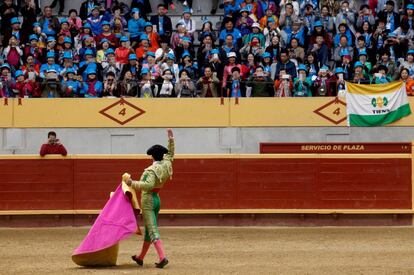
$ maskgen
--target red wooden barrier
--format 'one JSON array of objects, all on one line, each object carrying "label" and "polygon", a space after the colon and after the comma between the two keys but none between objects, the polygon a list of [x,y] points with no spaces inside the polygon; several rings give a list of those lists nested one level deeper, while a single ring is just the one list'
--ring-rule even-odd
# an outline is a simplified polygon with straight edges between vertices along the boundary
[{"label": "red wooden barrier", "polygon": [[[163,209],[411,209],[412,202],[411,187],[411,159],[384,158],[360,159],[356,158],[330,159],[290,158],[286,159],[274,158],[202,158],[198,159],[175,159],[173,180],[168,182],[161,192],[162,204]],[[111,159],[0,159],[0,210],[71,209],[99,209],[103,207],[111,191],[119,184],[122,173],[129,171],[137,179],[145,167],[152,162],[147,159]]]}]

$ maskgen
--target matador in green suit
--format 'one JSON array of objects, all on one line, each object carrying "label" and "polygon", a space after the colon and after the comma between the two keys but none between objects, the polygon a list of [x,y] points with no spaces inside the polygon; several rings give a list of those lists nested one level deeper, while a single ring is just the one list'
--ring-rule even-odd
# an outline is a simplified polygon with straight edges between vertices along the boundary
[{"label": "matador in green suit", "polygon": [[158,214],[160,210],[160,198],[158,193],[165,183],[173,174],[172,166],[174,154],[174,139],[172,129],[167,130],[168,136],[168,149],[160,145],[155,145],[148,149],[147,154],[152,156],[154,161],[152,165],[145,169],[139,181],[127,180],[127,184],[131,186],[136,190],[141,190],[141,206],[145,229],[145,236],[144,241],[140,255],[135,255],[131,257],[137,264],[142,266],[144,258],[152,242],[156,249],[160,261],[154,265],[158,268],[162,268],[168,264],[168,260],[164,253],[163,243],[162,243],[158,229],[157,222]]}]

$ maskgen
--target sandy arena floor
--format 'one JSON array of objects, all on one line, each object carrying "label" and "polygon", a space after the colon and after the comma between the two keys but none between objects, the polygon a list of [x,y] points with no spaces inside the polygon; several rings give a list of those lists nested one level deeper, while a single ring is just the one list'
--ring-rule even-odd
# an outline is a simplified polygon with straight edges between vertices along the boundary
[{"label": "sandy arena floor", "polygon": [[117,267],[100,269],[89,269],[78,267],[70,260],[71,253],[87,233],[88,228],[47,228],[25,229],[0,229],[0,274],[253,274],[257,275],[262,274],[414,274],[414,228],[403,227],[385,228],[231,228],[164,228],[161,231],[170,264],[163,270],[155,269],[152,264],[157,261],[155,249],[151,248],[143,267],[139,267],[130,260],[130,256],[140,248],[141,240],[131,238],[121,243]]}]

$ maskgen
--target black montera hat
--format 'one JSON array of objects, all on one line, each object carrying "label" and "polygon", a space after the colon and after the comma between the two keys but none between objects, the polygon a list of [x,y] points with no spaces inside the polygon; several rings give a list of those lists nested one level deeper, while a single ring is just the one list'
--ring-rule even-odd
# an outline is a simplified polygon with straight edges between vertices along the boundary
[{"label": "black montera hat", "polygon": [[153,156],[155,160],[162,160],[164,154],[168,153],[168,149],[161,145],[157,144],[155,145],[154,145],[147,150],[147,155],[149,155]]}]

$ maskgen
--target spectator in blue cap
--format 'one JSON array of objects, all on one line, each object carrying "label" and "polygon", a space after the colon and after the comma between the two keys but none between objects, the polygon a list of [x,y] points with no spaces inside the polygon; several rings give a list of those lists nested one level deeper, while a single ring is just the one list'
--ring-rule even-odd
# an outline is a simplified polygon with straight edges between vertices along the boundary
[{"label": "spectator in blue cap", "polygon": [[414,75],[414,49],[410,49],[407,53],[405,58],[401,63],[399,68],[398,70],[400,73],[402,69],[405,68],[408,70],[409,77],[413,77]]},{"label": "spectator in blue cap", "polygon": [[128,24],[128,31],[130,34],[131,40],[133,44],[131,45],[133,46],[139,42],[139,38],[142,33],[143,33],[145,25],[145,20],[141,18],[140,17],[140,10],[137,8],[133,8],[131,12],[131,19],[129,19]]},{"label": "spectator in blue cap", "polygon": [[339,67],[335,69],[334,74],[335,72],[336,82],[336,90],[338,95],[340,95],[341,91],[344,91],[346,87],[345,84],[345,80],[344,76],[345,72],[342,67]]},{"label": "spectator in blue cap", "polygon": [[28,55],[33,55],[36,64],[40,64],[43,59],[43,48],[38,47],[39,39],[37,35],[35,34],[33,34],[29,36],[29,42],[24,49],[24,54],[27,58]]},{"label": "spectator in blue cap", "polygon": [[82,75],[83,79],[87,80],[87,75],[86,71],[90,70],[94,70],[96,73],[98,80],[101,81],[103,80],[103,69],[101,64],[97,62],[96,61],[95,56],[95,52],[90,49],[87,49],[84,54],[85,60],[79,63],[79,68],[78,73]]},{"label": "spectator in blue cap", "polygon": [[123,65],[128,63],[128,57],[131,52],[132,54],[132,50],[130,45],[129,38],[126,36],[122,36],[120,40],[121,46],[115,49],[115,59],[117,63]]},{"label": "spectator in blue cap", "polygon": [[320,20],[317,20],[313,25],[313,30],[311,33],[309,44],[310,49],[315,43],[316,45],[316,38],[319,34],[320,35],[323,37],[324,42],[328,48],[329,49],[331,49],[333,44],[332,38],[330,34],[325,30],[324,26]]},{"label": "spectator in blue cap", "polygon": [[336,96],[336,77],[330,71],[328,66],[324,65],[320,68],[317,78],[315,75],[312,80],[313,80],[314,96]]},{"label": "spectator in blue cap", "polygon": [[398,38],[396,33],[392,32],[390,32],[387,37],[384,43],[380,49],[381,50],[385,50],[390,52],[391,54],[390,58],[396,63],[397,63],[399,58],[401,58],[405,55],[408,50],[408,40],[402,39],[401,40]]},{"label": "spectator in blue cap", "polygon": [[270,78],[271,72],[271,67],[272,63],[271,54],[267,52],[264,52],[261,56],[262,61],[260,65],[263,67],[263,71],[264,75]]},{"label": "spectator in blue cap", "polygon": [[312,95],[311,87],[312,85],[311,78],[310,80],[307,76],[307,68],[304,64],[300,64],[298,67],[298,77],[294,79],[294,83],[293,88],[294,86],[293,92],[293,96],[296,97],[311,97]]},{"label": "spectator in blue cap", "polygon": [[153,51],[153,52],[157,49],[154,49],[150,43],[149,38],[147,34],[143,34],[140,36],[140,40],[139,47],[136,48],[135,51],[136,54],[138,59],[146,58],[145,57],[145,56],[148,51]]},{"label": "spectator in blue cap", "polygon": [[79,15],[79,16],[83,22],[84,21],[91,15],[93,8],[99,5],[99,4],[97,0],[85,0],[81,5]]},{"label": "spectator in blue cap", "polygon": [[223,45],[226,39],[227,35],[231,34],[233,37],[233,46],[240,46],[242,42],[242,36],[240,32],[237,28],[235,28],[234,24],[231,18],[226,17],[223,21],[224,27],[221,31],[219,37],[219,41],[220,45]]},{"label": "spectator in blue cap", "polygon": [[102,65],[103,70],[103,74],[106,75],[110,72],[113,72],[118,80],[121,70],[120,72],[120,68],[117,64],[115,60],[115,51],[111,48],[109,48],[105,53],[105,55],[106,59],[102,61],[101,65]]},{"label": "spectator in blue cap", "polygon": [[359,84],[368,84],[370,83],[370,79],[365,78],[363,69],[363,65],[361,62],[357,61],[354,65],[354,72],[352,80],[352,82]]},{"label": "spectator in blue cap", "polygon": [[188,33],[189,33],[192,37],[197,28],[196,27],[196,22],[195,20],[191,18],[192,13],[190,9],[191,8],[185,8],[183,9],[182,18],[179,22],[183,23]]},{"label": "spectator in blue cap", "polygon": [[195,52],[193,47],[191,38],[184,36],[181,40],[179,44],[177,46],[174,51],[177,56],[182,56],[184,52],[187,52],[189,54],[190,58],[194,58],[195,56]]},{"label": "spectator in blue cap", "polygon": [[87,98],[95,98],[100,97],[102,96],[103,86],[102,82],[97,79],[97,72],[91,68],[88,68],[85,72],[87,77],[86,81],[83,84],[82,88],[84,97]]},{"label": "spectator in blue cap", "polygon": [[149,21],[148,17],[147,19],[147,14],[151,13],[152,9],[151,8],[151,4],[149,0],[132,0],[131,3],[131,9],[136,8],[138,8],[140,11],[141,19],[142,17],[145,21]]},{"label": "spectator in blue cap", "polygon": [[83,44],[83,47],[79,49],[79,55],[80,61],[84,61],[85,59],[85,52],[89,50],[92,51],[93,55],[96,55],[96,49],[94,46],[94,38],[88,35],[84,35],[82,39],[83,39],[82,46]]},{"label": "spectator in blue cap", "polygon": [[248,9],[245,7],[240,10],[240,17],[237,19],[236,24],[236,28],[240,30],[241,35],[244,36],[247,34],[249,34],[251,31],[251,26],[252,26],[254,22],[252,18],[249,17],[250,13]]},{"label": "spectator in blue cap", "polygon": [[144,26],[144,30],[143,34],[145,34],[147,35],[150,42],[151,46],[154,51],[158,49],[160,46],[159,47],[160,41],[160,37],[157,33],[153,31],[153,26],[150,22],[146,22]]},{"label": "spectator in blue cap", "polygon": [[68,68],[70,69],[65,70],[61,84],[62,93],[61,94],[62,97],[80,97],[80,94],[84,92],[83,91],[82,86],[83,86],[82,81],[83,81],[81,76],[77,77],[76,72],[73,68]]},{"label": "spectator in blue cap", "polygon": [[91,25],[87,22],[82,25],[81,30],[79,36],[79,40],[83,41],[85,36],[93,36],[92,30],[91,27]]},{"label": "spectator in blue cap", "polygon": [[140,66],[138,62],[136,54],[132,53],[128,55],[128,64],[125,64],[122,68],[122,70],[119,78],[120,80],[124,80],[125,74],[128,72],[130,72],[132,76],[133,77],[138,78],[140,69]]},{"label": "spectator in blue cap", "polygon": [[148,68],[151,74],[151,77],[153,80],[158,78],[161,74],[161,72],[160,68],[156,62],[155,61],[155,53],[150,51],[149,50],[146,54],[145,59],[146,57],[146,64],[144,61],[143,67]]},{"label": "spectator in blue cap", "polygon": [[358,56],[358,61],[362,63],[363,65],[363,69],[364,77],[366,78],[370,78],[370,73],[372,69],[372,65],[371,62],[368,61],[368,55],[366,50],[360,50]]},{"label": "spectator in blue cap", "polygon": [[7,32],[3,33],[4,37],[3,42],[4,40],[4,44],[2,45],[6,45],[9,44],[9,39],[10,39],[12,35],[17,39],[19,44],[26,42],[28,33],[27,34],[22,32],[20,28],[20,21],[18,17],[14,17],[10,20],[9,25],[11,25],[11,29],[6,31]]},{"label": "spectator in blue cap", "polygon": [[198,48],[197,55],[197,61],[200,66],[200,71],[208,62],[208,57],[210,53],[211,50],[215,47],[212,36],[209,32],[208,34],[205,34],[201,44]]},{"label": "spectator in blue cap", "polygon": [[179,64],[180,71],[182,70],[186,70],[188,75],[191,79],[196,79],[198,71],[198,69],[197,64],[193,63],[193,61],[192,57],[188,51],[184,51],[184,52],[181,57],[181,61]]},{"label": "spectator in blue cap", "polygon": [[40,90],[39,83],[37,83],[35,79],[26,79],[26,77],[25,73],[21,70],[17,70],[15,73],[15,81],[16,81],[13,88],[14,89],[18,91],[18,95],[16,95],[20,98],[25,98],[40,97]]},{"label": "spectator in blue cap", "polygon": [[158,86],[154,84],[151,77],[151,73],[148,68],[145,68],[145,67],[141,69],[141,73],[140,74],[142,79],[139,84],[139,92],[138,97],[143,98],[150,98],[155,97],[158,93]]},{"label": "spectator in blue cap", "polygon": [[[59,53],[59,63],[64,67],[72,67],[74,62],[74,61],[78,62],[78,55],[76,50],[74,50],[70,47],[62,49]],[[67,40],[65,44],[66,45],[71,45],[69,41],[70,41],[70,38],[68,42]]]},{"label": "spectator in blue cap", "polygon": [[15,95],[12,88],[15,82],[14,78],[12,77],[10,64],[4,63],[0,66],[0,93],[0,98],[4,98],[15,97]]},{"label": "spectator in blue cap", "polygon": [[404,21],[408,23],[410,29],[413,29],[414,27],[413,22],[414,24],[414,3],[409,3],[406,8],[406,14],[402,17],[401,22],[405,22]]},{"label": "spectator in blue cap", "polygon": [[51,51],[48,51],[46,55],[46,63],[41,65],[40,70],[40,77],[45,78],[47,77],[47,72],[50,70],[52,70],[59,75],[61,70],[61,67],[57,64],[55,62],[56,57],[55,52]]},{"label": "spectator in blue cap", "polygon": [[105,15],[100,15],[99,6],[95,6],[92,10],[91,16],[87,18],[87,22],[90,24],[92,31],[93,35],[96,36],[100,35],[102,32],[102,22],[104,22],[110,16],[105,13]]},{"label": "spectator in blue cap", "polygon": [[75,57],[77,57],[77,53],[75,52],[70,51],[66,51],[62,53],[61,52],[60,60],[62,65],[62,69],[60,73],[63,76],[68,69],[72,69],[76,71],[78,70],[77,64],[74,63]]},{"label": "spectator in blue cap", "polygon": [[339,62],[337,61],[341,61],[341,54],[345,52],[346,52],[351,56],[351,60],[353,60],[354,54],[354,52],[353,47],[349,46],[348,42],[348,38],[346,35],[342,35],[340,38],[338,46],[334,48],[333,57],[334,61]]},{"label": "spectator in blue cap", "polygon": [[106,60],[106,53],[109,48],[110,50],[110,43],[108,39],[104,38],[100,40],[100,50],[97,51],[96,61],[99,63],[100,63],[105,60]]},{"label": "spectator in blue cap", "polygon": [[176,58],[175,57],[174,53],[168,53],[164,62],[162,62],[160,67],[161,71],[168,69],[171,71],[173,77],[172,82],[175,83],[178,81],[179,77],[179,72],[180,70],[178,65],[175,61]]},{"label": "spectator in blue cap", "polygon": [[101,45],[101,44],[102,39],[106,39],[109,43],[111,48],[112,47],[117,47],[119,44],[119,40],[115,34],[113,33],[112,32],[110,22],[106,21],[102,21],[102,30],[101,34],[97,35],[95,38],[96,43],[99,45]]},{"label": "spectator in blue cap", "polygon": [[191,41],[191,36],[187,31],[184,23],[182,22],[178,22],[176,26],[177,30],[177,32],[172,35],[171,42],[171,47],[173,50],[181,43],[183,38],[186,37],[190,38]]}]

